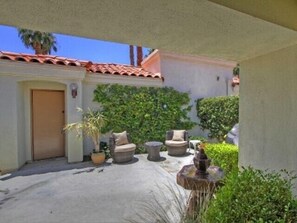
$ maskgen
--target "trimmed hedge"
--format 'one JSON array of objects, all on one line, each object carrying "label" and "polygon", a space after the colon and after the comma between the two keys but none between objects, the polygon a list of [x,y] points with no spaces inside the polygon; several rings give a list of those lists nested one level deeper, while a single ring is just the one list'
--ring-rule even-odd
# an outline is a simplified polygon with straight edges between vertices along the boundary
[{"label": "trimmed hedge", "polygon": [[286,179],[281,176],[286,174],[284,173],[269,173],[264,171],[248,168],[240,172],[234,172],[226,178],[224,186],[217,191],[214,199],[212,199],[208,208],[204,214],[205,222],[218,222],[222,223],[237,222],[255,222],[262,223],[267,222],[276,223],[284,223],[297,222],[297,201],[292,194],[292,180],[296,177],[288,174]]},{"label": "trimmed hedge", "polygon": [[[107,118],[106,126],[103,130],[103,132],[107,132],[111,130],[115,132],[120,132],[126,130],[130,133],[133,143],[140,147],[147,141],[155,140],[160,141],[164,141],[166,131],[172,129],[191,129],[195,123],[191,121],[187,115],[191,108],[189,105],[190,99],[188,94],[179,92],[171,88],[142,87],[126,86],[116,84],[112,85],[108,84],[109,85],[98,85],[94,92],[94,101],[98,102],[102,107],[102,114]],[[137,152],[142,152],[141,148],[138,148]]]},{"label": "trimmed hedge", "polygon": [[210,131],[208,136],[211,138],[216,138],[220,141],[224,141],[224,136],[230,131],[235,124],[239,122],[239,96],[223,96],[225,97],[220,97],[200,99],[197,100],[196,109],[197,107],[197,114],[200,119],[199,126],[204,130],[206,129]]},{"label": "trimmed hedge", "polygon": [[238,147],[234,145],[230,144],[206,144],[206,148],[205,151],[208,157],[212,160],[211,164],[214,165],[221,167],[224,171],[225,175],[227,175],[232,172],[238,170]]}]

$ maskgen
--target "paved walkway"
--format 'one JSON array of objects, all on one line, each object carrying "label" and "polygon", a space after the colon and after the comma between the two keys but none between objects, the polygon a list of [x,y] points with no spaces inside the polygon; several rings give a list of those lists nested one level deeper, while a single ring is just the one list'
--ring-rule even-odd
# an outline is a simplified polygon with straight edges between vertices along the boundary
[{"label": "paved walkway", "polygon": [[[147,154],[136,155],[134,160],[130,163],[126,164],[113,164],[110,159],[102,166],[94,167],[91,162],[87,162],[72,164],[67,164],[66,159],[62,158],[51,160],[39,161],[26,165],[20,170],[13,173],[0,176],[0,223],[13,222],[31,222],[29,223],[40,222],[100,222],[104,223],[111,222],[115,223],[120,222],[129,222],[131,219],[137,222],[136,213],[140,214],[143,210],[142,203],[150,203],[156,197],[161,197],[168,194],[166,186],[171,184],[176,185],[175,181],[176,175],[183,165],[191,163],[193,156],[192,154],[182,157],[168,157],[166,152],[162,152],[163,161],[155,162],[147,161]],[[164,208],[171,209],[170,202],[165,202]]]}]

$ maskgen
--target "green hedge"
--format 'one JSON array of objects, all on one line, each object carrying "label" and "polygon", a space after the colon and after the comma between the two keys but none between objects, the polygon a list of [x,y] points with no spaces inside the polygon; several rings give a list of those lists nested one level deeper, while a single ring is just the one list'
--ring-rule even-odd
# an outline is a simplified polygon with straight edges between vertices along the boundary
[{"label": "green hedge", "polygon": [[238,170],[238,147],[234,145],[228,144],[207,144],[206,147],[205,151],[208,157],[212,160],[211,164],[214,165],[221,167],[223,169],[226,176],[230,173]]},{"label": "green hedge", "polygon": [[187,115],[191,108],[189,105],[190,99],[188,93],[181,93],[171,88],[142,87],[126,86],[114,84],[116,85],[98,85],[94,92],[94,101],[98,102],[102,107],[102,111],[107,120],[105,129],[103,129],[103,132],[107,132],[111,130],[115,132],[119,132],[125,130],[129,132],[134,143],[140,146],[147,141],[153,140],[164,141],[165,139],[165,131],[172,129],[191,129],[195,123],[191,121]]},{"label": "green hedge", "polygon": [[199,126],[204,130],[206,129],[210,131],[209,136],[211,138],[216,138],[220,141],[224,141],[224,136],[228,133],[235,124],[239,122],[239,96],[223,96],[225,97],[220,97],[200,99],[197,100],[196,109],[197,107],[197,114],[200,119],[200,123]]},{"label": "green hedge", "polygon": [[240,172],[234,172],[226,178],[224,186],[217,191],[215,198],[211,200],[210,204],[205,214],[205,222],[221,222],[219,223],[242,222],[255,222],[262,223],[266,222],[273,223],[284,223],[297,222],[297,201],[293,197],[291,190],[292,190],[292,181],[295,177],[288,175],[286,179],[282,177],[280,173],[269,173],[258,170],[248,168]]}]

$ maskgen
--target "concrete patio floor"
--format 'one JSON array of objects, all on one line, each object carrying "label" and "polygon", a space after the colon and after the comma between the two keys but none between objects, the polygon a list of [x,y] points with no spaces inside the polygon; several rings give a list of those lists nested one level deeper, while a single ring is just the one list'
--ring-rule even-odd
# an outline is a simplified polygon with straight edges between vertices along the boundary
[{"label": "concrete patio floor", "polygon": [[[147,161],[147,154],[136,155],[133,161],[127,164],[113,164],[110,159],[104,165],[96,167],[90,162],[86,162],[73,164],[67,164],[66,159],[60,158],[51,160],[37,161],[26,165],[18,171],[0,177],[0,223],[13,222],[82,222],[129,222],[129,220],[135,220],[135,214],[142,212],[141,202],[148,202],[160,194],[166,194],[166,187],[170,184],[176,185],[176,173],[180,170],[183,165],[191,163],[193,156],[193,150],[185,157],[174,157],[168,156],[166,151],[161,153],[163,160],[158,162]],[[171,204],[164,204],[169,210]]]}]

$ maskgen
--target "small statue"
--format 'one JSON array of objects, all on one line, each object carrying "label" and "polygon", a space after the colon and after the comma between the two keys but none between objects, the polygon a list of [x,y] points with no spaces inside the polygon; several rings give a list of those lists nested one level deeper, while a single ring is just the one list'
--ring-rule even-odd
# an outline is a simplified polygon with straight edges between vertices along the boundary
[{"label": "small statue", "polygon": [[193,160],[194,162],[195,167],[197,168],[196,175],[201,176],[207,176],[208,174],[207,169],[210,165],[211,160],[209,159],[208,159],[207,155],[206,155],[203,147],[200,147],[198,144],[199,151],[195,156]]}]

